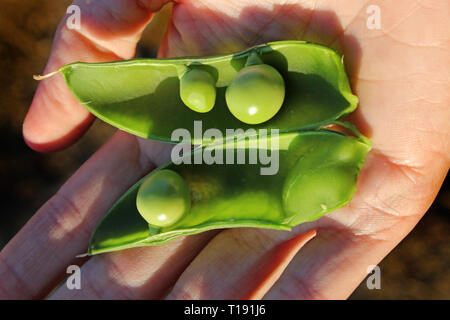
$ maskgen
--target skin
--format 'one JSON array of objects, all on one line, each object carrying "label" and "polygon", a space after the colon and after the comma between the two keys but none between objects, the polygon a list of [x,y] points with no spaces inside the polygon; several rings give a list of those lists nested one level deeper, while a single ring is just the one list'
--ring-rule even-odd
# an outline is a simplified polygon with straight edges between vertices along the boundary
[{"label": "skin", "polygon": [[[350,120],[372,139],[374,148],[363,169],[353,201],[347,206],[315,222],[301,225],[291,233],[265,230],[247,230],[235,229],[198,235],[177,240],[161,247],[138,248],[89,258],[82,266],[83,290],[70,290],[63,286],[51,293],[51,298],[134,298],[145,299],[165,297],[169,299],[242,297],[241,293],[260,287],[260,293],[243,296],[277,299],[347,298],[367,274],[367,266],[378,264],[414,227],[433,201],[449,168],[450,134],[448,127],[450,95],[448,83],[449,57],[449,2],[445,0],[425,1],[377,1],[381,9],[382,25],[381,30],[368,30],[366,25],[368,1],[300,1],[294,4],[276,5],[271,1],[204,1],[181,2],[174,9],[172,23],[160,49],[159,56],[205,55],[245,48],[259,42],[291,38],[309,40],[332,46],[344,53],[354,91],[360,97],[360,107]],[[85,261],[72,257],[86,250],[90,234],[99,220],[124,191],[145,174],[168,159],[170,145],[139,139],[119,131],[67,181],[0,253],[0,296],[4,298],[38,298],[46,296],[64,275],[68,265]],[[151,16],[151,10],[159,9],[159,1],[139,1],[139,5],[129,5],[129,0],[93,1],[90,6],[83,5],[85,26],[79,34],[60,27],[46,71],[54,71],[57,67],[76,60],[105,61],[132,57],[141,32]],[[52,151],[69,146],[84,133],[92,118],[70,94],[59,75],[40,84],[24,124],[24,137],[31,147],[40,151]],[[300,249],[313,233],[301,241],[288,242],[312,229],[317,229],[317,235]],[[286,261],[291,261],[277,281],[272,277],[287,265]]]}]

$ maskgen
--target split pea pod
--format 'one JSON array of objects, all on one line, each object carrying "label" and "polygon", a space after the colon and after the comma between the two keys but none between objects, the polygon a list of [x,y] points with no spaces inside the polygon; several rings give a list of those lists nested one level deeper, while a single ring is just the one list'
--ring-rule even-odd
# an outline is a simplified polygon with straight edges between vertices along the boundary
[{"label": "split pea pod", "polygon": [[[168,163],[140,180],[122,196],[101,221],[91,238],[88,254],[94,254],[139,246],[163,244],[175,238],[214,229],[238,227],[253,227],[286,230],[301,223],[317,219],[325,214],[346,204],[351,198],[355,190],[356,181],[366,155],[370,147],[366,140],[324,130],[283,133],[277,138],[278,166],[278,173],[273,175],[260,175],[260,165],[249,164],[233,165],[211,164],[180,164]],[[136,205],[142,185],[161,172],[171,174],[181,178],[181,189],[188,187],[191,208],[171,224],[163,226],[155,226],[142,217],[144,213]],[[259,154],[273,148],[273,137],[260,138],[256,136],[245,139],[245,144],[239,145],[236,140],[226,142],[197,149],[186,157],[193,157],[200,152],[204,155],[232,152],[235,160],[242,151],[249,158],[252,153]],[[168,197],[166,201],[170,203],[172,198]],[[176,213],[180,212],[179,208],[175,208]]]},{"label": "split pea pod", "polygon": [[[202,143],[194,135],[192,124],[195,120],[202,121],[204,130],[215,128],[221,130],[238,128],[247,129],[276,128],[283,132],[315,128],[333,121],[353,111],[357,107],[358,98],[352,94],[341,57],[333,50],[323,46],[302,41],[279,41],[257,46],[238,53],[207,57],[156,59],[140,59],[103,63],[72,63],[59,69],[72,93],[95,116],[120,129],[144,138],[173,142],[179,142],[170,136],[175,129],[184,128],[190,131],[193,143]],[[269,82],[261,81],[261,77],[267,77]],[[256,85],[248,86],[251,81]],[[196,92],[195,87],[201,88]]]}]

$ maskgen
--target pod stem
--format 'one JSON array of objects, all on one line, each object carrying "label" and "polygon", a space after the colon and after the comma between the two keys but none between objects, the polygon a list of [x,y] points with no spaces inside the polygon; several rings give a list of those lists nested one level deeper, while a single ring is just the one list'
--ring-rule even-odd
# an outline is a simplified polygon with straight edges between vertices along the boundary
[{"label": "pod stem", "polygon": [[343,127],[349,130],[361,141],[367,145],[370,146],[372,145],[371,140],[360,133],[356,126],[346,121],[342,121],[336,120],[332,123],[334,123]]},{"label": "pod stem", "polygon": [[149,236],[151,236],[159,233],[161,229],[160,227],[157,227],[149,224]]},{"label": "pod stem", "polygon": [[264,63],[261,59],[259,55],[256,51],[252,51],[249,55],[246,62],[245,67],[249,66],[262,64]]},{"label": "pod stem", "polygon": [[39,81],[49,78],[53,76],[59,72],[59,70],[43,75],[33,75],[33,79]]},{"label": "pod stem", "polygon": [[176,65],[177,72],[179,80],[181,80],[184,75],[190,70],[192,69],[189,66],[185,65]]}]

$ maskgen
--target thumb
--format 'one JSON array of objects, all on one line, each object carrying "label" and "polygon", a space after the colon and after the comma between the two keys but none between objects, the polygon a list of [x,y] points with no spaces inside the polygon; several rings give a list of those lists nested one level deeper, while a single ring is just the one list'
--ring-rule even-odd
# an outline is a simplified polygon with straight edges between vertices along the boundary
[{"label": "thumb", "polygon": [[[168,0],[155,1],[143,0],[109,0],[89,1],[76,1],[68,8],[68,12],[59,25],[55,36],[51,54],[45,69],[44,73],[53,72],[63,65],[77,61],[90,62],[101,62],[134,58],[136,46],[146,25],[150,22],[153,12],[158,11]],[[40,82],[23,125],[23,135],[26,142],[32,149],[43,152],[55,151],[70,146],[88,129],[94,118],[72,95],[65,84],[62,76],[58,74],[53,77]],[[79,25],[72,24],[79,17]]]}]

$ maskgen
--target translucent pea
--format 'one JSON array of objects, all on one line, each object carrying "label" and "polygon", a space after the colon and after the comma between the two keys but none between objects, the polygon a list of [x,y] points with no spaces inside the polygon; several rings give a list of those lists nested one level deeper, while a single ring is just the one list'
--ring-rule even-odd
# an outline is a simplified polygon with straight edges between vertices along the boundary
[{"label": "translucent pea", "polygon": [[191,204],[191,200],[189,188],[183,178],[175,171],[165,169],[157,171],[150,175],[141,185],[138,191],[136,202],[137,209],[143,218],[151,225],[157,227],[166,227],[174,224],[181,219],[184,215],[190,211]]},{"label": "translucent pea", "polygon": [[184,104],[194,111],[201,113],[209,112],[214,106],[216,98],[216,92],[215,81],[212,75],[207,71],[199,69],[191,69],[182,76],[180,83],[180,96]]},{"label": "translucent pea", "polygon": [[[300,160],[299,163],[286,179],[283,187],[282,198],[283,208],[288,216],[299,217],[304,221],[310,221],[333,209],[342,205],[344,199],[350,199],[352,194],[357,176],[357,171],[352,167],[340,165],[335,165],[318,168],[315,171],[310,168],[302,168],[302,163]],[[298,221],[292,221],[294,225]],[[308,213],[307,217],[304,213]]]},{"label": "translucent pea", "polygon": [[236,76],[227,88],[225,96],[227,105],[230,111],[236,118],[245,123],[250,124],[259,124],[269,120],[279,111],[283,103],[285,95],[285,86],[283,78],[279,72],[271,66],[266,64],[245,66]]}]

